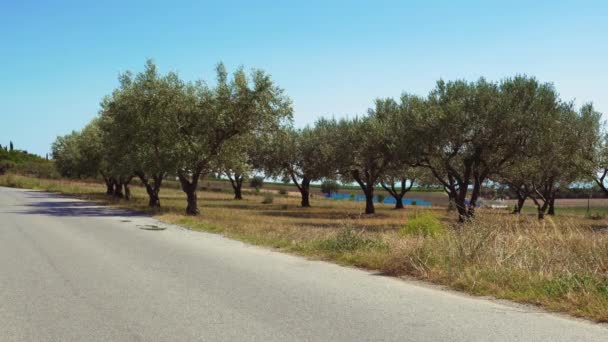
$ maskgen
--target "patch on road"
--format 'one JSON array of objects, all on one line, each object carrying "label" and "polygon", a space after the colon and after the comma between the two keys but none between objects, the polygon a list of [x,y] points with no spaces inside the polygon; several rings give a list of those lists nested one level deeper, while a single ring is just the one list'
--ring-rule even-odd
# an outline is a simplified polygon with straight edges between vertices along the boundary
[{"label": "patch on road", "polygon": [[162,227],[155,225],[138,225],[139,228],[143,230],[151,230],[155,231],[164,230],[166,229],[166,227]]}]

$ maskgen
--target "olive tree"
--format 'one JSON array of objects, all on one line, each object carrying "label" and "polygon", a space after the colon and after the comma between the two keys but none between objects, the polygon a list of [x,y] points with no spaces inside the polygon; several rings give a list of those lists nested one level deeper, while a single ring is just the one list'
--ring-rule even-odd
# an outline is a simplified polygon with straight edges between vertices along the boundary
[{"label": "olive tree", "polygon": [[186,85],[179,78],[177,74],[171,72],[165,75],[159,74],[156,66],[152,61],[148,61],[143,72],[134,75],[129,72],[120,75],[120,87],[102,103],[101,115],[106,138],[113,159],[112,166],[113,172],[119,174],[119,182],[128,184],[133,175],[137,176],[145,187],[149,198],[149,207],[160,207],[159,193],[162,182],[169,172],[174,172],[176,163],[175,152],[177,140],[176,136],[178,132],[172,124],[174,115],[181,110],[185,100],[185,91]]},{"label": "olive tree", "polygon": [[236,137],[225,143],[218,155],[217,166],[217,172],[226,176],[229,180],[234,192],[234,199],[239,200],[243,199],[242,194],[242,187],[243,183],[250,175],[252,171],[251,156],[252,145],[255,143],[251,135],[242,135],[244,136]]},{"label": "olive tree", "polygon": [[99,120],[94,119],[80,131],[74,131],[66,135],[57,137],[53,143],[51,148],[55,165],[61,176],[71,178],[95,177],[103,167],[104,163],[104,152],[99,125]]},{"label": "olive tree", "polygon": [[186,215],[198,215],[197,192],[199,179],[213,170],[217,164],[217,157],[226,143],[240,136],[247,135],[262,127],[278,126],[281,121],[290,119],[292,114],[291,103],[282,90],[275,85],[268,74],[260,70],[254,70],[249,78],[243,69],[238,69],[231,79],[222,63],[216,67],[217,77],[217,84],[212,88],[201,82],[187,85],[184,91],[184,100],[173,117],[178,139],[175,154],[177,161],[177,174],[183,190],[187,196]]},{"label": "olive tree", "polygon": [[366,198],[365,214],[375,214],[374,200],[375,187],[384,175],[395,156],[395,140],[390,136],[391,128],[387,121],[379,119],[373,112],[382,106],[382,100],[377,100],[375,109],[370,110],[369,115],[352,119],[328,120],[322,123],[334,130],[332,145],[335,159],[333,164],[342,181],[346,183],[355,182],[359,185]]},{"label": "olive tree", "polygon": [[323,123],[318,122],[314,127],[308,126],[302,129],[294,129],[290,127],[286,127],[278,131],[267,139],[258,153],[261,165],[268,177],[280,177],[287,181],[292,181],[301,194],[301,207],[310,207],[310,184],[332,174],[332,165],[333,153],[327,140],[333,138],[325,133]]},{"label": "olive tree", "polygon": [[546,112],[556,112],[559,102],[551,84],[541,84],[533,78],[519,76],[496,83],[490,83],[483,79],[471,83],[463,81],[438,82],[436,88],[429,95],[424,110],[414,115],[412,121],[416,122],[417,135],[420,139],[421,145],[419,164],[429,169],[439,182],[443,184],[457,208],[461,222],[473,216],[483,183],[509,165],[521,154],[525,151],[536,128],[539,116]]},{"label": "olive tree", "polygon": [[424,104],[424,100],[418,97],[407,94],[403,94],[398,102],[392,99],[380,99],[376,101],[375,109],[370,110],[370,115],[381,121],[386,129],[387,138],[392,139],[393,143],[389,146],[390,150],[386,152],[387,164],[384,174],[380,179],[380,185],[396,200],[395,209],[403,209],[403,196],[412,189],[417,179],[424,176],[424,170],[415,166],[419,155],[417,140],[411,129],[412,121],[412,117]]}]

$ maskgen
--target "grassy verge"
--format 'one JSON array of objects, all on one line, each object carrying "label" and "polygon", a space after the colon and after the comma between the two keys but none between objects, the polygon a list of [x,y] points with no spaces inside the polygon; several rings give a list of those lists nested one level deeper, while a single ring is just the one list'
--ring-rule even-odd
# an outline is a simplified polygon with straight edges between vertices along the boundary
[{"label": "grassy verge", "polygon": [[234,201],[228,192],[204,192],[198,195],[202,214],[198,217],[184,217],[185,197],[177,189],[162,189],[161,194],[162,210],[152,211],[148,210],[145,192],[139,188],[133,188],[134,200],[127,202],[105,197],[101,184],[56,180],[45,180],[9,175],[0,177],[0,185],[43,190],[61,193],[125,208],[147,212],[163,221],[182,225],[198,230],[224,234],[228,237],[314,258],[371,269],[395,276],[407,275],[441,284],[476,295],[486,295],[539,305],[545,308],[608,323],[608,234],[595,229],[606,225],[605,220],[578,215],[577,211],[538,222],[533,213],[519,216],[509,215],[507,211],[480,210],[478,218],[465,225],[454,225],[454,216],[443,208],[426,208],[408,207],[404,210],[393,210],[390,205],[379,205],[374,216],[363,215],[364,202],[336,201],[313,197],[313,208],[299,209],[297,197],[275,196],[271,204],[262,204],[263,196],[250,195],[241,201]]}]

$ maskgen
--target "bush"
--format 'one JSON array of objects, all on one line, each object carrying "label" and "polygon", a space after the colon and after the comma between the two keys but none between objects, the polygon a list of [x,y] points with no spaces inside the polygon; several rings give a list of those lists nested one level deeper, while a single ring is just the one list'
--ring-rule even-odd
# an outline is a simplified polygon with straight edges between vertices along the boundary
[{"label": "bush", "polygon": [[381,194],[377,195],[378,204],[379,203],[383,203],[385,199],[385,196]]},{"label": "bush", "polygon": [[48,161],[44,160],[39,161],[28,161],[15,165],[14,170],[16,173],[28,176],[32,176],[38,178],[56,179],[60,177],[57,171],[53,162]]},{"label": "bush", "polygon": [[274,196],[273,195],[268,193],[269,194],[265,194],[263,199],[262,204],[272,204],[274,200]]},{"label": "bush", "polygon": [[438,236],[444,233],[444,228],[442,224],[432,213],[426,212],[420,212],[415,214],[412,218],[410,218],[404,227],[399,231],[403,235],[411,235],[432,236],[430,237]]},{"label": "bush", "polygon": [[338,183],[336,181],[332,180],[324,180],[321,185],[321,189],[322,193],[329,194],[336,193],[339,191],[340,187]]},{"label": "bush", "polygon": [[350,194],[350,199],[353,200],[357,199],[356,198],[356,195],[353,193]]},{"label": "bush", "polygon": [[12,169],[15,165],[12,161],[6,160],[1,160],[0,163],[0,175],[1,175],[5,174],[8,170]]},{"label": "bush", "polygon": [[380,249],[387,248],[387,245],[381,241],[364,237],[363,232],[359,232],[347,227],[336,235],[335,237],[320,242],[318,247],[322,250],[333,252],[346,252],[364,249]]},{"label": "bush", "polygon": [[255,176],[251,178],[250,183],[250,187],[252,188],[259,189],[263,187],[264,181],[264,177],[259,176]]},{"label": "bush", "polygon": [[602,220],[606,218],[606,214],[598,212],[589,213],[591,212],[585,214],[586,217],[593,220]]},{"label": "bush", "polygon": [[411,203],[412,206],[416,206],[417,205],[417,201],[415,200],[414,199]]},{"label": "bush", "polygon": [[279,190],[279,194],[282,195],[287,195],[287,193],[288,193],[286,189],[282,188],[280,189]]}]

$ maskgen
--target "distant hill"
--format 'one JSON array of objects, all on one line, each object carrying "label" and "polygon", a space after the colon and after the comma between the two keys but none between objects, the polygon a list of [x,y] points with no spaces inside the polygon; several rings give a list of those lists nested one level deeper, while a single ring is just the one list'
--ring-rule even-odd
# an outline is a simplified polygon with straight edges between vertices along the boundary
[{"label": "distant hill", "polygon": [[14,149],[10,150],[4,148],[0,148],[0,174],[3,174],[7,172],[34,176],[44,178],[56,178],[58,175],[55,169],[53,161],[47,159],[23,150]]}]

